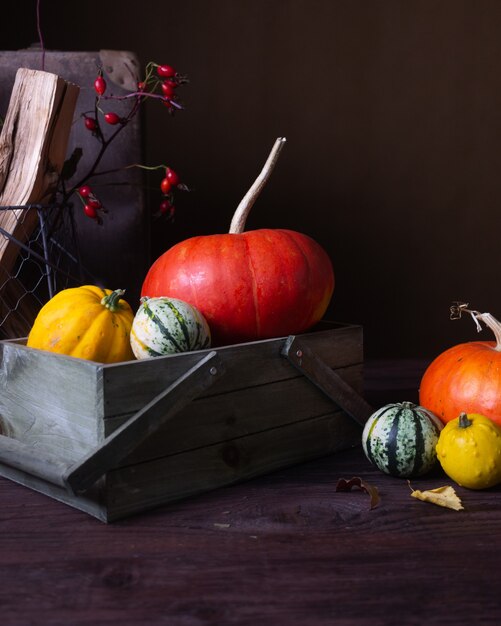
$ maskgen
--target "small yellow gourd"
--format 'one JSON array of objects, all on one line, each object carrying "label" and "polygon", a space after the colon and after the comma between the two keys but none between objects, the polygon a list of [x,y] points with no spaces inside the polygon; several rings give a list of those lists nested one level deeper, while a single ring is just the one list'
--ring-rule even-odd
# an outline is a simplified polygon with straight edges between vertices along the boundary
[{"label": "small yellow gourd", "polygon": [[28,337],[26,346],[104,363],[111,363],[134,359],[130,343],[130,331],[134,317],[134,313],[128,303],[121,298],[123,290],[113,291],[90,285],[61,290],[43,306],[37,316]]},{"label": "small yellow gourd", "polygon": [[443,469],[447,475],[461,486],[472,489],[485,489],[501,483],[501,428],[490,419],[480,414],[471,414],[461,413],[458,417],[448,422],[440,434],[436,449],[438,459]]}]

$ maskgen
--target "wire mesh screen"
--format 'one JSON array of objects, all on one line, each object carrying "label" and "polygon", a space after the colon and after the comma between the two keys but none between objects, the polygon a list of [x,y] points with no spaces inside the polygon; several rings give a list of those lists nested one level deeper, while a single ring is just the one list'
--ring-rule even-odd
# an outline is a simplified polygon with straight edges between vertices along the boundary
[{"label": "wire mesh screen", "polygon": [[32,205],[18,207],[0,207],[4,225],[7,220],[10,225],[8,229],[0,227],[0,339],[8,339],[27,336],[39,309],[57,292],[68,287],[83,284],[88,274],[81,265],[78,252],[78,245],[71,207]]}]

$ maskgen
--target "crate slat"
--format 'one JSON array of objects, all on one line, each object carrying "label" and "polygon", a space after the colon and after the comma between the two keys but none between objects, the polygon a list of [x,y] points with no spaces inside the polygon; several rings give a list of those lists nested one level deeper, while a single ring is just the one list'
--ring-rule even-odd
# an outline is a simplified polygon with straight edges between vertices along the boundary
[{"label": "crate slat", "polygon": [[[332,411],[333,403],[328,397],[302,376],[250,388],[240,389],[215,396],[201,398],[192,402],[164,427],[158,430],[155,436],[147,440],[121,462],[120,467],[178,453],[206,445],[211,445],[254,433],[294,423],[324,415]],[[341,370],[343,378],[354,388],[360,391],[362,386],[362,371],[360,366],[355,365]],[[125,417],[105,420],[105,426],[107,435],[125,421]]]},{"label": "crate slat", "polygon": [[[162,388],[170,384],[186,370],[193,366],[205,351],[194,352],[115,365],[104,366],[104,384],[106,399],[104,410],[106,418],[137,410],[159,393]],[[226,369],[226,375],[211,389],[210,394],[214,395],[240,388],[248,388],[275,381],[296,377],[297,374],[280,354],[287,337],[267,340],[225,347],[218,349]],[[339,368],[363,362],[363,337],[361,327],[332,325],[330,330],[308,333],[301,336],[303,341],[328,365],[333,368]]]},{"label": "crate slat", "polygon": [[108,506],[108,522],[114,521],[146,509],[244,480],[353,446],[360,441],[361,427],[340,411],[327,415],[240,438],[227,442],[213,445],[112,471],[107,476]]}]

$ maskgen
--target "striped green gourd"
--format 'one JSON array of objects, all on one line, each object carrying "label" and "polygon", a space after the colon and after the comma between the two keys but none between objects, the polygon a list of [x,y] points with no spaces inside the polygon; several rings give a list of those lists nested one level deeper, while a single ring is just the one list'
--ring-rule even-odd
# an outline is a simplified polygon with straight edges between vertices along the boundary
[{"label": "striped green gourd", "polygon": [[420,476],[430,471],[435,466],[437,458],[435,449],[443,424],[431,411],[410,402],[404,402],[385,405],[370,416],[364,427],[362,435],[362,445],[367,458],[384,473],[399,477],[413,477]]},{"label": "striped green gourd", "polygon": [[133,321],[130,336],[131,347],[136,358],[140,359],[202,349],[210,347],[211,337],[209,326],[202,314],[193,306],[181,300],[167,297],[158,297],[154,298],[142,298],[141,302]]}]

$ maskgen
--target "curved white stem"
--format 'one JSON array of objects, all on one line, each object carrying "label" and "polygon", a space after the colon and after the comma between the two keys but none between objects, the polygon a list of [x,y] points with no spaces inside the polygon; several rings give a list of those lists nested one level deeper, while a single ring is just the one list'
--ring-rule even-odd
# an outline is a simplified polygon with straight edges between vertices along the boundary
[{"label": "curved white stem", "polygon": [[248,215],[253,205],[270,176],[278,159],[279,154],[286,141],[286,137],[277,138],[265,164],[258,177],[240,202],[233,216],[230,226],[229,234],[237,234],[241,233],[245,230],[245,226]]},{"label": "curved white stem", "polygon": [[501,323],[489,313],[479,313],[475,311],[470,311],[473,318],[477,324],[477,328],[480,332],[481,328],[479,323],[480,319],[488,327],[493,331],[496,341],[496,345],[494,349],[497,351],[501,351]]}]

